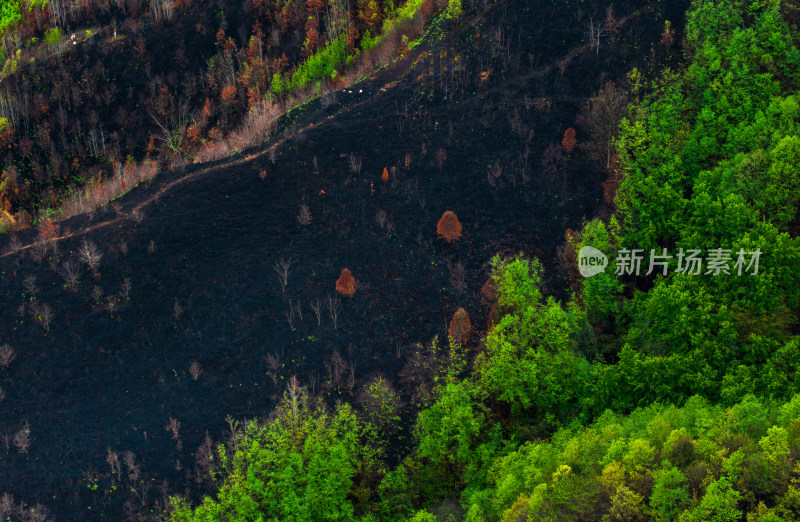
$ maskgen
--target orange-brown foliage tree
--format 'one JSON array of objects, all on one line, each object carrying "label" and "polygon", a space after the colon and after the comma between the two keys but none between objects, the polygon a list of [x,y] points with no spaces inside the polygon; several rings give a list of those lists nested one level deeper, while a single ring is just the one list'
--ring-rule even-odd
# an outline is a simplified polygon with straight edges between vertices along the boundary
[{"label": "orange-brown foliage tree", "polygon": [[450,336],[455,340],[464,343],[468,340],[471,329],[471,324],[468,312],[462,308],[458,308],[451,320],[448,332]]},{"label": "orange-brown foliage tree", "polygon": [[237,93],[237,89],[235,85],[228,85],[222,89],[222,93],[221,94],[222,100],[225,105],[230,105],[235,101]]},{"label": "orange-brown foliage tree", "polygon": [[567,154],[571,154],[575,149],[577,145],[576,133],[575,129],[570,127],[565,132],[562,141],[562,145],[564,150]]},{"label": "orange-brown foliage tree", "polygon": [[389,178],[389,173],[387,168],[385,167],[383,170],[382,174],[382,178],[383,182],[388,182]]},{"label": "orange-brown foliage tree", "polygon": [[437,225],[437,234],[443,239],[448,242],[452,242],[458,240],[461,236],[462,230],[462,226],[455,213],[451,211],[445,211]]},{"label": "orange-brown foliage tree", "polygon": [[347,297],[353,297],[355,293],[357,284],[351,272],[348,268],[344,268],[339,278],[336,282],[336,291]]},{"label": "orange-brown foliage tree", "polygon": [[198,145],[201,140],[201,131],[198,125],[192,125],[187,128],[186,134],[186,138],[188,142],[192,145]]},{"label": "orange-brown foliage tree", "polygon": [[39,228],[39,237],[41,241],[49,241],[57,237],[58,233],[58,226],[49,219],[43,222],[42,222]]}]

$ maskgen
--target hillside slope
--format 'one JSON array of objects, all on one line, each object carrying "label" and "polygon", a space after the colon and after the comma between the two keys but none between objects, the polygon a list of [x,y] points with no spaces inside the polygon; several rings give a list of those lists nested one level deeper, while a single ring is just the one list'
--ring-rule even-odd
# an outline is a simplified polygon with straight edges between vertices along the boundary
[{"label": "hillside slope", "polygon": [[[645,69],[671,55],[657,43],[665,18],[679,22],[688,2],[629,2],[617,10],[618,29],[593,50],[583,42],[587,21],[606,16],[606,2],[503,2],[466,12],[457,22],[437,21],[424,41],[400,60],[353,87],[305,104],[285,117],[276,141],[229,160],[168,171],[93,214],[69,219],[37,246],[39,230],[0,240],[0,298],[0,342],[14,347],[18,356],[0,371],[0,433],[9,434],[9,448],[0,448],[0,490],[29,505],[42,504],[59,520],[119,518],[127,511],[145,517],[175,492],[196,497],[208,486],[197,476],[203,438],[221,439],[228,415],[238,419],[267,415],[293,374],[313,391],[331,398],[357,397],[364,383],[381,373],[406,392],[399,376],[416,344],[443,334],[455,309],[466,308],[477,331],[483,330],[489,314],[479,292],[489,273],[488,261],[496,252],[523,252],[543,259],[551,294],[567,294],[558,259],[566,228],[576,229],[602,205],[604,168],[579,149],[570,157],[542,159],[574,123],[582,105],[610,80],[622,80],[633,67]],[[324,304],[343,268],[349,268],[359,284],[354,297],[341,299],[335,324]],[[455,211],[463,226],[463,238],[449,245],[436,238],[436,223],[445,210]],[[103,256],[94,272],[79,259],[85,241],[94,244]],[[78,265],[81,280],[69,289],[63,276],[71,261]],[[285,290],[274,266],[291,259]],[[11,439],[28,428],[31,442],[24,450]],[[306,226],[297,220],[304,204],[312,217]],[[189,371],[193,361],[203,370],[195,379]],[[321,302],[319,322],[310,304]],[[578,126],[577,142],[589,141]]]}]

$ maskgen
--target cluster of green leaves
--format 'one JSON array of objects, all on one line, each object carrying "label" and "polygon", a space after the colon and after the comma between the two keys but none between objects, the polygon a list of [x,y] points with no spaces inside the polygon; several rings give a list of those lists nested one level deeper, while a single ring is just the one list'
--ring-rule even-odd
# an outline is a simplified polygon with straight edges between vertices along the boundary
[{"label": "cluster of green leaves", "polygon": [[[668,276],[655,275],[622,285],[620,279],[609,273],[585,281],[580,298],[593,335],[584,335],[585,352],[602,354],[604,361],[595,366],[597,385],[591,395],[596,414],[608,407],[619,411],[660,401],[681,402],[696,393],[732,404],[749,392],[784,397],[800,391],[796,370],[786,366],[787,357],[797,357],[798,341],[791,334],[800,297],[800,240],[789,234],[791,223],[797,220],[800,200],[800,51],[795,44],[797,34],[782,17],[780,1],[739,1],[697,0],[688,16],[687,41],[691,57],[689,66],[679,74],[668,70],[653,86],[653,92],[631,107],[629,117],[623,120],[617,145],[622,173],[615,217],[607,225],[596,220],[586,227],[581,243],[610,251],[618,248],[639,249],[675,255],[682,249],[729,249],[732,257],[730,275],[690,275],[677,273],[677,258],[672,258]],[[733,268],[739,251],[762,251],[757,275],[739,275]]]},{"label": "cluster of green leaves", "polygon": [[291,90],[298,89],[325,79],[334,79],[338,73],[337,71],[342,70],[348,57],[347,35],[343,34],[336,40],[329,42],[320,50],[303,62],[286,82],[285,88]]},{"label": "cluster of green leaves", "polygon": [[748,396],[732,407],[716,406],[695,395],[683,407],[652,405],[625,416],[608,411],[588,426],[560,430],[548,441],[525,442],[516,450],[496,459],[490,470],[490,487],[474,495],[465,520],[621,520],[738,521],[747,513],[747,520],[771,521],[797,520],[800,510],[800,394],[788,402],[778,405]]},{"label": "cluster of green leaves", "polygon": [[31,0],[24,2],[20,0],[5,0],[0,3],[0,35],[11,29],[15,28],[22,20],[23,10],[26,7],[33,10],[34,8],[43,9],[46,5],[48,0]]},{"label": "cluster of green leaves", "polygon": [[354,501],[370,491],[369,480],[381,472],[378,453],[370,443],[374,438],[368,426],[359,420],[350,406],[343,404],[330,411],[320,404],[309,405],[305,393],[287,396],[277,413],[277,417],[264,425],[254,421],[247,424],[236,437],[234,447],[219,446],[212,476],[221,482],[215,498],[207,497],[194,509],[184,499],[174,498],[171,519],[175,521],[262,520],[355,520],[358,507]]}]

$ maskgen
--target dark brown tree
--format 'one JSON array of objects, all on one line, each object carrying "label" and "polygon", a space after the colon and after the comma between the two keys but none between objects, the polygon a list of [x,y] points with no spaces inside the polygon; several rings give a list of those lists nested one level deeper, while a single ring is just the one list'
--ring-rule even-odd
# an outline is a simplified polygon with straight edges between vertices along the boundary
[{"label": "dark brown tree", "polygon": [[610,167],[613,149],[612,141],[618,134],[620,120],[625,116],[629,99],[628,94],[613,82],[609,80],[605,85],[602,90],[588,101],[577,118],[577,123],[585,129],[590,139],[582,143],[581,147],[598,163],[602,162],[606,169]]},{"label": "dark brown tree", "polygon": [[541,163],[545,173],[553,180],[554,180],[566,163],[566,158],[564,154],[564,149],[556,143],[552,143],[546,150],[542,158]]},{"label": "dark brown tree", "polygon": [[577,142],[575,129],[570,127],[565,132],[562,141],[562,145],[564,150],[567,154],[571,154],[575,149],[577,145]]}]

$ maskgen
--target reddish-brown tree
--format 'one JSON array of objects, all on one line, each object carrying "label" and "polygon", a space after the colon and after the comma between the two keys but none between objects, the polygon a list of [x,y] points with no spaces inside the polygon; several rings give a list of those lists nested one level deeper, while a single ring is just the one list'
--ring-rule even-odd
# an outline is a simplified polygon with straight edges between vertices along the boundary
[{"label": "reddish-brown tree", "polygon": [[227,105],[231,105],[235,102],[237,93],[237,89],[235,85],[228,85],[222,89],[221,97],[223,104]]},{"label": "reddish-brown tree", "polygon": [[437,235],[449,243],[457,240],[461,237],[462,230],[462,226],[455,213],[451,211],[445,211],[437,225]]},{"label": "reddish-brown tree", "polygon": [[0,126],[0,148],[11,148],[15,144],[14,137],[14,130],[10,123],[4,122],[4,124]]},{"label": "reddish-brown tree", "polygon": [[49,219],[40,224],[39,229],[39,236],[40,240],[46,242],[51,240],[57,237],[58,233],[58,226]]},{"label": "reddish-brown tree", "polygon": [[562,141],[562,145],[564,150],[567,154],[571,154],[575,149],[577,145],[576,132],[574,128],[570,127],[565,132]]},{"label": "reddish-brown tree", "polygon": [[388,182],[389,178],[389,173],[387,168],[385,167],[383,170],[382,174],[382,178],[383,182]]},{"label": "reddish-brown tree", "polygon": [[339,278],[336,282],[336,291],[347,297],[353,297],[356,291],[357,284],[351,272],[348,268],[344,268]]},{"label": "reddish-brown tree", "polygon": [[201,140],[201,131],[198,125],[192,125],[187,128],[186,137],[187,141],[192,145],[198,145]]},{"label": "reddish-brown tree", "polygon": [[451,320],[448,332],[450,336],[455,340],[465,344],[468,339],[471,329],[471,324],[469,316],[466,310],[462,308],[458,308]]},{"label": "reddish-brown tree", "polygon": [[217,127],[212,127],[214,128],[210,129],[208,134],[210,139],[213,141],[217,141],[221,140],[223,136],[223,132]]},{"label": "reddish-brown tree", "polygon": [[670,21],[665,21],[664,29],[661,35],[660,42],[664,47],[668,52],[674,43],[674,31]]},{"label": "reddish-brown tree", "polygon": [[359,0],[357,3],[358,15],[364,22],[368,29],[371,29],[377,26],[381,20],[381,12],[376,0]]},{"label": "reddish-brown tree", "polygon": [[319,29],[319,25],[318,21],[314,16],[310,16],[306,22],[305,26],[306,32],[306,38],[303,45],[303,52],[305,56],[310,56],[317,48],[320,42]]},{"label": "reddish-brown tree", "polygon": [[210,118],[213,113],[213,111],[210,99],[206,98],[202,111],[202,113],[203,117],[207,119]]}]

